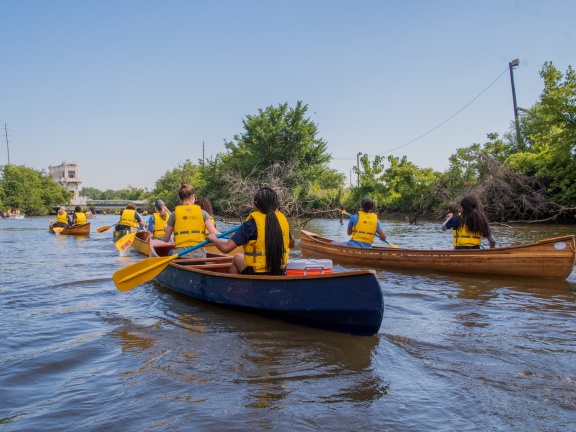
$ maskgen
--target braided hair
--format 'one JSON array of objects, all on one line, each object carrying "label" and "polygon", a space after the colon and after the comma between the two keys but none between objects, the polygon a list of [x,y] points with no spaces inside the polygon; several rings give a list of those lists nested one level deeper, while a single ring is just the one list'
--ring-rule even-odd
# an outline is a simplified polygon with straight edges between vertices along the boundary
[{"label": "braided hair", "polygon": [[488,237],[490,233],[489,223],[478,198],[472,195],[467,195],[462,198],[460,202],[462,209],[459,224],[467,227],[468,231],[475,233],[480,233],[483,237]]},{"label": "braided hair", "polygon": [[280,205],[278,196],[276,192],[268,187],[265,187],[258,190],[254,197],[254,204],[261,212],[266,214],[265,227],[266,270],[273,275],[278,275],[282,274],[282,270],[283,258],[285,253],[284,242],[281,227],[277,217],[276,212]]}]

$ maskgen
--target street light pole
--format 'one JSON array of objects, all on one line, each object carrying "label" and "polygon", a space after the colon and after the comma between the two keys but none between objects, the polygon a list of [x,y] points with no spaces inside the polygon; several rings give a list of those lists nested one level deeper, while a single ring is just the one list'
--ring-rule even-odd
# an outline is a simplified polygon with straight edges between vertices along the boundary
[{"label": "street light pole", "polygon": [[512,91],[515,122],[517,138],[517,142],[519,146],[522,142],[520,131],[518,114],[518,110],[516,96],[514,80],[513,71],[514,68],[519,66],[520,62],[517,58],[509,63],[509,67]]}]

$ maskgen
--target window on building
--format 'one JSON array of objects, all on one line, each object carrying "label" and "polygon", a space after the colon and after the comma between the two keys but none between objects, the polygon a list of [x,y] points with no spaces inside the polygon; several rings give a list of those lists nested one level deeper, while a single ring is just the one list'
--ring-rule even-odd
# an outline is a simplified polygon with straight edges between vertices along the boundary
[{"label": "window on building", "polygon": [[75,178],[75,171],[68,171],[68,178]]}]

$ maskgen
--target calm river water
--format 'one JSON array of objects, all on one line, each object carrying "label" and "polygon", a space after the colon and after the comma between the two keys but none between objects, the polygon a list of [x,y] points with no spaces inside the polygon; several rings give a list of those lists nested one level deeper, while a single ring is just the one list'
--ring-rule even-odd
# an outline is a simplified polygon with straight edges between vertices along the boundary
[{"label": "calm river water", "polygon": [[[115,271],[142,258],[131,250],[120,256],[113,244],[111,231],[96,233],[98,227],[115,223],[118,217],[98,215],[92,222],[90,238],[58,236],[48,233],[48,217],[0,221],[1,268],[0,303],[0,430],[13,431],[443,431],[576,431],[576,272],[563,282],[428,274],[377,270],[385,301],[384,320],[377,336],[358,337],[310,329],[210,305],[167,291],[151,281],[122,294],[110,278]],[[440,222],[411,226],[402,222],[383,221],[390,242],[407,247],[450,247],[451,235],[440,231]],[[493,226],[499,246],[524,243],[576,232],[576,226],[524,226]],[[346,240],[346,227],[335,220],[312,220],[304,228],[332,238]],[[291,256],[300,257],[298,242]]]}]

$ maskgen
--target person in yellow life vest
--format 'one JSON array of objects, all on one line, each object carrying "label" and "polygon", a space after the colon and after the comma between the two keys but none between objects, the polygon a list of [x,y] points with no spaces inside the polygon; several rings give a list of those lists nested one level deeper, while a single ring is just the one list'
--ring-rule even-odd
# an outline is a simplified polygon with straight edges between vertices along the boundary
[{"label": "person in yellow life vest", "polygon": [[[201,209],[206,211],[209,215],[211,220],[215,227],[216,227],[213,211],[210,201],[206,198],[201,198],[196,201],[196,203]],[[209,235],[208,231],[206,234]]]},{"label": "person in yellow life vest", "polygon": [[442,231],[452,229],[453,239],[453,245],[454,249],[478,249],[482,248],[481,241],[483,237],[488,239],[490,248],[496,248],[496,241],[489,227],[489,223],[481,204],[477,197],[470,195],[466,195],[460,201],[460,205],[462,210],[459,214],[448,213],[446,221],[442,224]]},{"label": "person in yellow life vest", "polygon": [[82,225],[86,223],[87,221],[85,214],[82,210],[80,206],[76,206],[74,214],[72,216],[71,221],[71,225]]},{"label": "person in yellow life vest", "polygon": [[[176,254],[186,249],[206,241],[206,231],[215,235],[219,234],[211,220],[208,213],[195,204],[196,199],[195,188],[183,181],[178,189],[178,195],[181,205],[176,206],[175,210],[170,215],[164,229],[165,233],[162,241],[168,242],[174,233],[175,249],[171,250],[171,254]],[[206,257],[206,253],[205,248],[201,247],[180,256],[186,258],[202,258]]]},{"label": "person in yellow life vest", "polygon": [[136,207],[133,203],[128,203],[123,211],[122,210],[120,221],[116,224],[115,231],[125,230],[129,232],[133,232],[137,227],[141,226],[145,227],[145,224],[142,218],[138,213]]},{"label": "person in yellow life vest", "polygon": [[333,244],[364,248],[371,248],[377,233],[381,241],[386,242],[386,235],[377,216],[374,212],[375,204],[373,200],[369,197],[365,197],[359,202],[360,208],[357,214],[351,214],[346,233],[352,237],[346,242],[333,242]]},{"label": "person in yellow life vest", "polygon": [[69,225],[71,225],[71,221],[67,214],[66,208],[62,206],[58,209],[56,221],[52,224],[50,224],[54,227],[66,227]]},{"label": "person in yellow life vest", "polygon": [[162,199],[157,199],[154,205],[154,213],[150,217],[148,221],[148,231],[152,233],[153,238],[162,239],[165,233],[165,227],[167,223],[169,217],[171,213],[165,205]]},{"label": "person in yellow life vest", "polygon": [[294,247],[295,241],[289,230],[288,222],[284,214],[278,211],[280,204],[278,194],[273,190],[266,187],[258,190],[254,197],[254,210],[247,218],[229,240],[224,241],[211,234],[207,237],[220,251],[226,253],[231,251],[238,246],[243,246],[244,254],[235,254],[230,270],[232,274],[259,275],[284,275],[290,249]]}]

